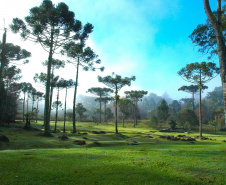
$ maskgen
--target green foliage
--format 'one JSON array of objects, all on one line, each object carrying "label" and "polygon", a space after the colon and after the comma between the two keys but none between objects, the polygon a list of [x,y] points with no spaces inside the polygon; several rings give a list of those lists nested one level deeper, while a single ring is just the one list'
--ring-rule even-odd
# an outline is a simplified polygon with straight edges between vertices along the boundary
[{"label": "green foliage", "polygon": [[191,126],[195,126],[198,125],[198,119],[194,112],[192,110],[188,109],[185,109],[181,110],[178,114],[178,116],[177,121],[180,126],[183,126],[184,130],[185,128],[185,123],[188,122]]},{"label": "green foliage", "polygon": [[184,125],[184,130],[189,131],[191,130],[191,123],[188,121],[186,121]]},{"label": "green foliage", "polygon": [[110,76],[106,76],[104,77],[98,76],[98,81],[103,83],[110,88],[114,90],[115,94],[116,105],[115,108],[115,127],[116,133],[118,133],[117,118],[117,114],[118,98],[119,100],[118,96],[118,92],[121,88],[125,86],[129,86],[131,85],[131,81],[135,81],[135,76],[122,78],[120,75],[116,75],[112,76],[108,75]]},{"label": "green foliage", "polygon": [[98,81],[103,83],[107,86],[115,91],[115,95],[117,95],[119,90],[123,87],[125,86],[129,86],[131,85],[131,81],[135,81],[135,76],[122,78],[120,75],[110,76],[111,75],[104,77],[98,76]]},{"label": "green foliage", "polygon": [[114,116],[110,108],[107,108],[106,111],[106,115],[107,119],[112,119]]},{"label": "green foliage", "polygon": [[225,126],[225,119],[223,115],[219,120],[218,118],[218,123],[220,127],[220,129],[224,128]]},{"label": "green foliage", "polygon": [[73,114],[72,110],[67,110],[67,115],[66,115],[69,121],[72,121],[73,117]]},{"label": "green foliage", "polygon": [[150,122],[153,128],[154,126],[154,128],[157,127],[158,123],[158,120],[156,116],[152,116]]},{"label": "green foliage", "polygon": [[[178,89],[178,91],[185,91],[185,92],[194,94],[198,92],[199,88],[198,85],[192,85],[188,86],[183,86]],[[202,88],[203,90],[209,88],[207,86],[203,86]]]},{"label": "green foliage", "polygon": [[184,80],[198,85],[201,89],[203,88],[203,84],[208,82],[211,80],[220,73],[220,70],[217,66],[216,68],[216,64],[211,62],[205,63],[207,62],[203,62],[199,63],[197,62],[195,63],[187,64],[185,68],[182,68],[179,72],[178,70],[178,75],[180,75]]},{"label": "green foliage", "polygon": [[[197,85],[192,85],[188,86],[183,86],[178,89],[178,91],[183,91],[189,93],[193,94],[192,95],[192,100],[193,98],[192,103],[192,109],[194,112],[194,106],[195,108],[194,101],[195,101],[194,96],[198,91],[199,90],[199,86]],[[208,88],[208,87],[203,85],[202,87],[202,91]],[[187,108],[190,108],[188,105]]]},{"label": "green foliage", "polygon": [[[207,19],[205,23],[206,24],[199,24],[189,37],[194,44],[200,47],[198,51],[204,54],[210,53],[208,54],[210,54],[209,58],[213,58],[211,57],[218,54],[217,49],[217,42],[215,33],[213,27],[208,19]],[[220,26],[224,25],[222,28],[225,30],[225,14],[223,14],[224,18],[220,20],[223,21]],[[212,15],[216,16],[216,12],[212,12],[215,13]]]},{"label": "green foliage", "polygon": [[[19,91],[21,87],[21,85],[16,83],[16,81],[20,80],[21,76],[21,70],[14,65],[9,66],[9,63],[25,59],[31,56],[31,53],[21,48],[20,46],[14,45],[11,43],[6,43],[6,28],[3,36],[3,40],[0,44],[0,49],[1,57],[0,55],[1,60],[0,69],[0,116],[0,122],[4,123],[5,122],[15,122],[15,117],[17,113],[17,102],[19,98]],[[28,63],[27,59],[24,63]]]},{"label": "green foliage", "polygon": [[19,95],[21,90],[21,85],[17,83],[10,83],[8,87],[2,87],[1,91],[0,100],[0,124],[4,124],[5,123],[9,124],[15,122],[16,117],[18,110],[17,111]]},{"label": "green foliage", "polygon": [[[53,57],[52,62],[52,71],[54,71],[54,69],[58,69],[66,67],[65,66],[65,61],[57,59],[54,59]],[[48,66],[48,61],[47,60],[41,64],[43,64],[43,66]]]},{"label": "green foliage", "polygon": [[176,114],[181,110],[181,105],[177,100],[173,100],[171,104],[169,104],[169,108],[173,109]]},{"label": "green foliage", "polygon": [[60,101],[54,101],[52,104],[52,106],[53,108],[62,107],[62,102]]},{"label": "green foliage", "polygon": [[125,91],[126,96],[132,100],[138,102],[136,101],[141,101],[144,95],[145,95],[149,92],[141,90],[137,91],[138,90],[133,90],[131,91]]},{"label": "green foliage", "polygon": [[157,108],[157,114],[158,120],[165,122],[166,122],[166,121],[169,116],[169,106],[168,106],[166,101],[163,99],[160,104]]},{"label": "green foliage", "polygon": [[205,98],[207,101],[210,108],[211,106],[211,110],[216,110],[220,108],[223,108],[224,104],[223,97],[223,93],[222,88],[219,89],[215,88],[212,92],[208,92],[206,98]]},{"label": "green foliage", "polygon": [[108,93],[113,93],[113,90],[108,88],[93,87],[93,88],[88,89],[88,92],[92,94],[96,95],[100,97],[108,96],[110,94]]},{"label": "green foliage", "polygon": [[[107,88],[94,87],[89,89],[88,88],[88,92],[92,94],[96,95],[100,98],[98,98],[94,100],[99,101],[100,108],[101,110],[101,103],[103,100],[101,99],[107,96],[109,96],[109,93],[113,93],[115,91],[111,90],[113,89]],[[101,124],[101,115],[102,111],[99,111],[99,121]],[[107,102],[107,99],[106,100]]]},{"label": "green foliage", "polygon": [[137,106],[138,101],[142,101],[143,96],[147,94],[149,92],[141,90],[137,91],[138,90],[133,90],[131,91],[125,91],[126,97],[131,99],[133,101],[134,105],[134,128],[137,124],[137,120],[139,116],[138,112],[139,112],[138,104]]},{"label": "green foliage", "polygon": [[179,102],[183,102],[183,106],[184,105],[186,109],[193,109],[193,98],[183,98],[179,100],[181,101]]},{"label": "green foliage", "polygon": [[123,122],[125,118],[126,119],[130,116],[131,116],[133,104],[131,100],[126,98],[121,98],[118,103],[118,105],[121,113],[122,111],[123,115]]},{"label": "green foliage", "polygon": [[81,121],[82,119],[82,117],[83,119],[85,115],[84,114],[87,110],[83,105],[82,103],[79,103],[77,104],[75,109],[79,116],[79,120]]},{"label": "green foliage", "polygon": [[204,87],[204,83],[206,83],[213,79],[215,77],[220,73],[220,70],[217,66],[216,68],[216,64],[211,62],[205,63],[207,62],[203,62],[199,63],[197,62],[195,63],[187,64],[186,67],[182,68],[179,72],[178,70],[178,75],[180,75],[184,80],[192,83],[198,85],[199,89],[199,112],[199,121],[200,127],[199,125],[200,131],[200,137],[202,137],[202,111],[201,105],[202,107],[201,100],[201,89],[202,91]]},{"label": "green foliage", "polygon": [[197,85],[192,85],[188,86],[183,86],[178,89],[178,91],[184,91],[190,93],[194,93],[198,92],[199,89]]},{"label": "green foliage", "polygon": [[[8,65],[11,60],[11,62],[13,61],[17,61],[28,58],[31,56],[31,53],[26,50],[21,48],[20,46],[12,44],[13,43],[6,43],[4,46],[5,47],[4,50],[4,66],[8,66]],[[3,43],[0,42],[0,54],[3,49],[3,44]],[[29,61],[25,61],[26,64]]]},{"label": "green foliage", "polygon": [[168,123],[171,129],[174,130],[175,129],[177,124],[174,120],[170,120],[169,122],[168,120]]}]

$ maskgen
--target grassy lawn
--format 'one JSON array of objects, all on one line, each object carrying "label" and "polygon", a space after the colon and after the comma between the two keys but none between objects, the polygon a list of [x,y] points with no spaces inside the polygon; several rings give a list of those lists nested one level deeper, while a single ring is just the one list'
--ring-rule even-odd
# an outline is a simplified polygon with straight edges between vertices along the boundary
[{"label": "grassy lawn", "polygon": [[[43,137],[41,131],[35,130],[23,130],[20,124],[9,127],[0,127],[0,135],[5,135],[11,140],[8,143],[0,142],[0,184],[7,184],[11,185],[18,184],[80,184],[84,185],[101,184],[169,184],[226,184],[225,173],[226,175],[226,143],[222,140],[226,140],[226,133],[220,132],[216,134],[204,133],[204,137],[209,137],[206,140],[186,141],[163,138],[159,136],[171,136],[185,135],[193,138],[198,135],[198,131],[187,134],[181,133],[163,133],[148,127],[145,121],[139,124],[137,128],[133,128],[133,124],[126,124],[126,128],[122,128],[119,123],[119,135],[114,134],[114,123],[96,125],[93,123],[77,123],[77,127],[81,134],[72,134],[70,131],[72,123],[68,122],[66,135],[70,138],[66,140],[61,140],[57,137],[63,135],[63,132],[52,133],[53,137]],[[74,140],[82,140],[87,143],[84,145],[77,145]],[[32,126],[41,129],[42,122],[37,123],[32,123]],[[97,134],[93,133],[92,131],[104,131],[107,133]],[[58,122],[58,125],[61,130],[63,122]],[[52,123],[52,130],[54,123]]]}]

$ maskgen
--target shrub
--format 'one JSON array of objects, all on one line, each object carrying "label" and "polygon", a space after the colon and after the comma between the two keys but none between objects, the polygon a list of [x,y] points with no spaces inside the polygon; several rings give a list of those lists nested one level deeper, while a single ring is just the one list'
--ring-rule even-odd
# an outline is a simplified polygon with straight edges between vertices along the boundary
[{"label": "shrub", "polygon": [[181,110],[178,114],[177,123],[178,121],[179,125],[183,126],[183,129],[185,129],[185,123],[188,122],[190,127],[193,126],[194,126],[198,125],[199,121],[198,123],[198,119],[197,117],[193,111],[189,109],[185,109]]},{"label": "shrub", "polygon": [[152,116],[150,122],[152,127],[156,127],[158,124],[158,120],[156,116]]},{"label": "shrub", "polygon": [[167,123],[169,124],[171,129],[174,130],[177,124],[174,120],[171,120]]}]

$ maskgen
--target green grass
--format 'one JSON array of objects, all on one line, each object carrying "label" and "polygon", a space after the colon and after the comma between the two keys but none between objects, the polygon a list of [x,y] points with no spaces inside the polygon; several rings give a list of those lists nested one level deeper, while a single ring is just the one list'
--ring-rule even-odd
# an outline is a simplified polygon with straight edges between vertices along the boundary
[{"label": "green grass", "polygon": [[[10,139],[9,143],[0,142],[0,184],[43,184],[80,184],[84,185],[101,184],[159,184],[190,184],[226,184],[225,176],[226,172],[226,143],[222,141],[226,139],[226,133],[220,132],[216,135],[204,132],[204,136],[213,139],[203,140],[198,139],[194,142],[184,141],[180,140],[176,141],[160,138],[159,135],[172,135],[176,136],[182,133],[162,133],[148,127],[147,123],[143,121],[135,129],[132,124],[126,124],[126,128],[122,128],[119,123],[119,135],[114,134],[114,124],[110,123],[102,125],[97,125],[93,123],[77,123],[77,127],[80,132],[86,132],[88,135],[80,134],[73,134],[68,130],[66,134],[70,138],[64,142],[57,137],[63,134],[62,132],[52,133],[53,137],[47,137],[41,136],[40,132],[35,130],[27,131],[20,128],[21,125],[9,127],[0,127],[0,135],[5,135]],[[85,140],[87,144],[82,146],[74,144],[73,140]],[[41,128],[42,122],[36,123],[32,123],[33,127]],[[107,134],[93,134],[92,131],[105,131]],[[193,137],[198,135],[198,130],[187,135]],[[101,146],[94,145],[94,141],[101,143]],[[66,129],[72,129],[69,121]],[[135,141],[140,145],[127,145],[134,142]],[[62,122],[59,122],[59,128],[62,129]],[[53,130],[55,124],[51,123]]]}]

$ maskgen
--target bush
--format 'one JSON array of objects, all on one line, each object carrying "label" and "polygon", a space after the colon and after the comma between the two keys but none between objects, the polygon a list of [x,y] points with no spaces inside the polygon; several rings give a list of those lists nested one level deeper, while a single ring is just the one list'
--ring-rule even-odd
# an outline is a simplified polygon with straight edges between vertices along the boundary
[{"label": "bush", "polygon": [[169,124],[171,129],[174,130],[177,124],[174,120],[171,120],[167,123]]},{"label": "bush", "polygon": [[150,122],[152,127],[157,127],[158,123],[158,120],[156,116],[152,116]]},{"label": "bush", "polygon": [[177,123],[178,121],[179,125],[183,126],[183,129],[185,129],[185,123],[188,122],[187,125],[189,122],[189,127],[198,125],[199,124],[198,119],[194,112],[192,110],[188,109],[185,109],[181,110],[178,114]]},{"label": "bush", "polygon": [[191,129],[191,125],[187,120],[184,125],[184,129],[187,131],[190,131]]},{"label": "bush", "polygon": [[221,129],[225,127],[225,119],[223,115],[219,120],[218,118],[218,125],[220,126],[220,130]]}]

